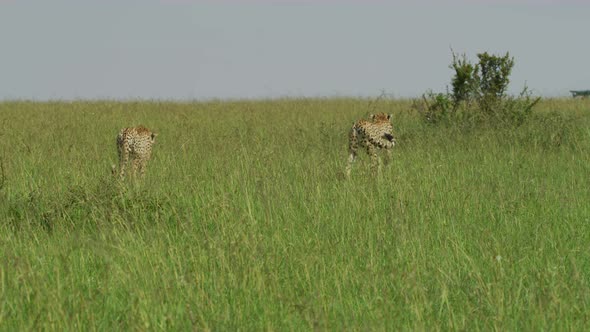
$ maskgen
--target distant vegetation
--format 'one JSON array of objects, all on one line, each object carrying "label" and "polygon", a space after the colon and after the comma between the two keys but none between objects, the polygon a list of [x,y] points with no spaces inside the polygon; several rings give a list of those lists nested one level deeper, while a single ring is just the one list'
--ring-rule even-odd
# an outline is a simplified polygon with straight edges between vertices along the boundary
[{"label": "distant vegetation", "polygon": [[[0,330],[287,330],[499,330],[503,331],[586,330],[590,319],[590,130],[590,99],[542,100],[519,126],[433,126],[411,107],[413,100],[380,100],[371,111],[392,113],[397,143],[392,160],[379,177],[373,178],[367,156],[361,153],[352,180],[344,180],[347,152],[347,133],[354,121],[368,114],[368,99],[291,99],[268,101],[185,103],[161,102],[0,102],[0,265]],[[115,139],[120,128],[142,124],[159,134],[144,180],[117,182],[109,172],[117,157]],[[484,105],[456,87],[450,95],[448,112],[455,112],[471,102],[484,113]]]},{"label": "distant vegetation", "polygon": [[422,115],[425,120],[430,123],[452,123],[464,125],[482,124],[495,126],[516,125],[522,124],[531,113],[534,106],[540,101],[540,97],[534,98],[526,86],[522,90],[518,96],[509,96],[506,92],[510,81],[510,77],[514,63],[514,58],[507,53],[502,56],[488,54],[487,52],[477,54],[479,61],[475,64],[471,63],[464,54],[460,56],[452,52],[453,59],[450,67],[454,72],[451,82],[451,89],[445,93],[428,92],[413,105]]}]

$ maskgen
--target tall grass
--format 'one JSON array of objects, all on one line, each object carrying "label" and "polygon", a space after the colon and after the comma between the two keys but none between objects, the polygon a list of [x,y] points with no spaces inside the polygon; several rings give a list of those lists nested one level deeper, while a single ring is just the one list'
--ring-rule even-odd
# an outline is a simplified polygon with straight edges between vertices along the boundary
[{"label": "tall grass", "polygon": [[[586,100],[548,100],[539,105],[538,113],[520,127],[488,128],[461,126],[427,126],[410,109],[410,101],[380,101],[373,111],[392,112],[398,141],[392,161],[377,178],[371,175],[368,157],[361,155],[348,182],[343,175],[347,154],[347,132],[354,120],[369,113],[367,99],[289,99],[272,101],[198,102],[185,103],[148,101],[0,102],[0,159],[5,179],[0,191],[0,329],[99,330],[304,330],[308,329],[401,330],[584,330],[590,320],[590,103]],[[120,183],[112,178],[109,165],[116,163],[115,136],[121,127],[142,124],[160,133],[144,179]]]}]

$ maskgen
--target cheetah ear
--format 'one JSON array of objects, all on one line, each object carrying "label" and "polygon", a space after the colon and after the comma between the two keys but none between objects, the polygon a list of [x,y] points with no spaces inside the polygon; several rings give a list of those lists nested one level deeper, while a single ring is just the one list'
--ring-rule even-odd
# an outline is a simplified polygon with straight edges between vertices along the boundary
[{"label": "cheetah ear", "polygon": [[373,122],[375,119],[375,115],[374,114],[370,114],[369,117]]},{"label": "cheetah ear", "polygon": [[152,140],[153,140],[159,135],[156,133],[152,133],[151,136]]},{"label": "cheetah ear", "polygon": [[387,120],[390,120],[392,116],[391,114],[387,114]]}]

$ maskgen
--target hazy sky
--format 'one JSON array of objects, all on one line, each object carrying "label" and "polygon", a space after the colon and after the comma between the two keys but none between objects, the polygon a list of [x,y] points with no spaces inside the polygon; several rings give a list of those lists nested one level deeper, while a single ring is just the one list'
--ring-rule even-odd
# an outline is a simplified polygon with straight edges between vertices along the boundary
[{"label": "hazy sky", "polygon": [[294,0],[286,1],[94,0],[48,1],[0,0],[0,99],[28,99],[145,98],[182,99],[343,96],[378,96],[382,90],[398,97],[414,97],[429,89],[443,92],[450,79],[451,47],[475,61],[477,52],[504,53],[508,50],[516,61],[511,84],[511,92],[519,91],[525,83],[538,94],[546,96],[567,96],[570,89],[590,89],[590,1],[561,0],[469,1],[380,1]]}]

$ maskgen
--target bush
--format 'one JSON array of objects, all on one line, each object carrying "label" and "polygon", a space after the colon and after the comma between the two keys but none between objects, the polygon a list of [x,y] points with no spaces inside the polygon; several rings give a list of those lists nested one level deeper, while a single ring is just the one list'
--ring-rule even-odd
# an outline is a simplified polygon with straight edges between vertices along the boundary
[{"label": "bush", "polygon": [[444,93],[435,93],[431,91],[424,94],[421,100],[414,103],[414,107],[423,117],[426,122],[431,123],[450,122],[455,123],[459,122],[478,123],[482,122],[487,124],[504,125],[510,124],[519,125],[524,122],[540,99],[533,96],[529,89],[525,86],[518,96],[510,96],[506,94],[512,69],[514,65],[514,58],[507,53],[503,56],[491,55],[486,52],[477,54],[479,60],[477,64],[471,64],[464,54],[459,56],[452,51],[452,62],[449,67],[455,72],[451,80],[451,91]]}]

